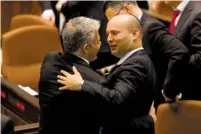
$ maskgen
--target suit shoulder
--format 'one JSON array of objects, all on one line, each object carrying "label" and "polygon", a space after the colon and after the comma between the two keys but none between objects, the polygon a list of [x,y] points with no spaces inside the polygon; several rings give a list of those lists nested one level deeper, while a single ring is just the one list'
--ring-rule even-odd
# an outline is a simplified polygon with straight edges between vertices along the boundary
[{"label": "suit shoulder", "polygon": [[145,22],[148,26],[148,24],[151,25],[156,24],[154,25],[158,24],[157,25],[162,27],[166,27],[164,23],[163,23],[157,19],[146,13],[143,13],[145,20]]},{"label": "suit shoulder", "polygon": [[43,64],[46,63],[55,63],[60,60],[61,60],[61,56],[62,58],[61,53],[57,52],[51,52],[47,54],[44,59]]},{"label": "suit shoulder", "polygon": [[125,65],[136,66],[136,65],[140,65],[146,67],[151,65],[149,64],[152,64],[151,60],[147,53],[144,51],[142,53],[138,54],[135,55],[135,54],[130,57],[127,61],[126,63],[125,61]]},{"label": "suit shoulder", "polygon": [[46,76],[48,74],[52,74],[55,70],[56,72],[55,68],[61,67],[63,63],[62,61],[63,61],[61,56],[60,53],[56,52],[52,52],[48,53],[44,59],[44,60],[41,67],[41,76],[45,75]]}]

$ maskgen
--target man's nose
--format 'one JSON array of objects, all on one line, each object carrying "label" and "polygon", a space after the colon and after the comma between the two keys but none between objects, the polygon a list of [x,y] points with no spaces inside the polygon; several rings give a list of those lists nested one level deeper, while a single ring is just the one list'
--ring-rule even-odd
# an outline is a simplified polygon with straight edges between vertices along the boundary
[{"label": "man's nose", "polygon": [[107,39],[108,43],[112,42],[113,40],[112,36],[109,34]]}]

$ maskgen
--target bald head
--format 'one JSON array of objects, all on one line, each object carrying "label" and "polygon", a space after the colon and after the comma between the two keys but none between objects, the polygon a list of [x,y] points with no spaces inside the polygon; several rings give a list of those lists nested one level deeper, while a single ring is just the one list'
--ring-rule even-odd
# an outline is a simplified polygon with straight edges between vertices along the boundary
[{"label": "bald head", "polygon": [[134,16],[129,14],[122,14],[115,16],[110,20],[109,20],[108,24],[115,24],[117,23],[119,25],[125,26],[125,28],[130,29],[139,29],[141,32],[142,28],[141,25],[138,19],[136,19],[138,18]]},{"label": "bald head", "polygon": [[140,23],[137,18],[131,15],[127,14],[120,14],[110,19],[107,26],[107,32],[108,36],[107,40],[111,48],[111,50],[112,54],[120,58],[130,51],[131,51],[138,48],[142,46],[142,40],[141,27]]}]

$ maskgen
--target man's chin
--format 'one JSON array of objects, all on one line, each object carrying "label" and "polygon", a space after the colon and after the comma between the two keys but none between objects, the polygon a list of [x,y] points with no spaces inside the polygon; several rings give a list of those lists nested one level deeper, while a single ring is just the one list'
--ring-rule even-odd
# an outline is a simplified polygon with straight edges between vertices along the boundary
[{"label": "man's chin", "polygon": [[96,60],[97,58],[97,56],[93,58],[90,62],[92,62]]},{"label": "man's chin", "polygon": [[117,57],[118,57],[118,55],[117,51],[111,51],[111,54]]}]

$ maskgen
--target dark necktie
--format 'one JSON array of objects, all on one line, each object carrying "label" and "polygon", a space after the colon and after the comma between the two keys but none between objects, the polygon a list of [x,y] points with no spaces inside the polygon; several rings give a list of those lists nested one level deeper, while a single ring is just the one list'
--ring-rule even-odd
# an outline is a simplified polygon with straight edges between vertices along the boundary
[{"label": "dark necktie", "polygon": [[170,34],[171,33],[173,33],[175,28],[175,23],[176,19],[180,12],[179,10],[175,10],[173,13],[172,18],[169,29]]}]

